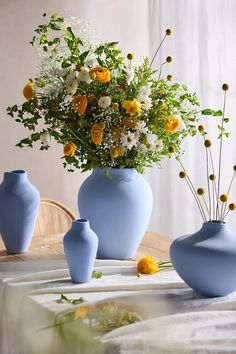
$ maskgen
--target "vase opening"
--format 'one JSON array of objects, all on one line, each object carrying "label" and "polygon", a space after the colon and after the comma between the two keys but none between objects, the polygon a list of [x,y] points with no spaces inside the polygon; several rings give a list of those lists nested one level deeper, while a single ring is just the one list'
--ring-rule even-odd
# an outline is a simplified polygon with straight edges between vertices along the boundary
[{"label": "vase opening", "polygon": [[24,170],[14,170],[9,173],[18,174],[24,174],[27,172]]},{"label": "vase opening", "polygon": [[78,219],[73,222],[80,223],[87,223],[88,221],[88,219]]}]

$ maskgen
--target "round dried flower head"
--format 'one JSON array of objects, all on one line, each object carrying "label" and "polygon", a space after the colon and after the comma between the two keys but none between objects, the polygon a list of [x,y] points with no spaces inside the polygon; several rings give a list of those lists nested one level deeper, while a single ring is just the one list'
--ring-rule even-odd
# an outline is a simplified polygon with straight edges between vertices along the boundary
[{"label": "round dried flower head", "polygon": [[230,203],[228,207],[230,209],[228,210],[234,211],[236,208],[236,204],[234,203]]},{"label": "round dried flower head", "polygon": [[207,148],[211,147],[212,143],[211,144],[211,140],[207,139],[208,140],[205,140],[204,144],[206,148]]},{"label": "round dried flower head", "polygon": [[134,60],[135,57],[133,53],[128,53],[127,55],[127,59],[130,60]]},{"label": "round dried flower head", "polygon": [[168,150],[170,153],[174,153],[175,151],[176,150],[174,146],[170,146],[169,145]]},{"label": "round dried flower head", "polygon": [[224,91],[228,91],[229,89],[229,85],[225,83],[222,85],[222,90]]},{"label": "round dried flower head", "polygon": [[228,197],[226,194],[222,194],[220,197],[220,201],[224,203],[227,202],[228,198]]},{"label": "round dried flower head", "polygon": [[236,165],[233,166],[234,171],[236,171]]},{"label": "round dried flower head", "polygon": [[200,195],[204,195],[205,193],[205,192],[204,188],[198,188],[197,190],[197,194]]},{"label": "round dried flower head", "polygon": [[166,35],[169,36],[170,36],[172,32],[171,29],[167,28],[169,29],[166,29]]},{"label": "round dried flower head", "polygon": [[210,180],[213,181],[216,179],[216,176],[213,174],[212,173],[209,177]]},{"label": "round dried flower head", "polygon": [[186,173],[185,171],[180,171],[179,173],[179,177],[183,179],[184,178],[185,178],[187,174]]},{"label": "round dried flower head", "polygon": [[203,125],[199,125],[198,127],[198,131],[201,133],[202,133],[206,130],[205,129]]},{"label": "round dried flower head", "polygon": [[167,64],[168,63],[171,63],[173,59],[171,56],[168,56],[166,59]]},{"label": "round dried flower head", "polygon": [[167,79],[168,81],[172,81],[173,79],[173,77],[170,73],[168,76],[167,74]]}]

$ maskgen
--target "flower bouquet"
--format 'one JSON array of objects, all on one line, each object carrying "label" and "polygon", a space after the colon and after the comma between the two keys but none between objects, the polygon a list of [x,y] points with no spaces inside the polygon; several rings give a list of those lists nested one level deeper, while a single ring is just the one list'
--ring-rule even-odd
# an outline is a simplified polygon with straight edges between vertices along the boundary
[{"label": "flower bouquet", "polygon": [[[94,39],[91,31],[86,23],[76,18],[64,18],[54,13],[46,23],[38,26],[35,30],[36,34],[33,38],[31,44],[38,47],[38,52],[40,57],[39,72],[38,76],[29,80],[23,90],[25,101],[22,105],[16,105],[7,108],[7,113],[17,121],[33,132],[18,143],[19,147],[32,147],[36,141],[40,141],[40,150],[48,149],[52,138],[64,146],[62,159],[65,166],[71,171],[78,167],[83,171],[99,168],[105,169],[112,168],[136,168],[139,172],[143,172],[145,168],[161,161],[164,157],[169,156],[175,151],[180,153],[182,138],[196,133],[196,114],[199,103],[195,94],[191,94],[186,86],[173,81],[172,75],[168,75],[166,79],[161,79],[161,68],[173,60],[169,55],[156,71],[152,67],[157,51],[150,65],[148,58],[136,59],[132,53],[122,54],[117,42],[105,42],[99,43]],[[167,36],[171,35],[171,30],[167,29],[161,44]]]}]

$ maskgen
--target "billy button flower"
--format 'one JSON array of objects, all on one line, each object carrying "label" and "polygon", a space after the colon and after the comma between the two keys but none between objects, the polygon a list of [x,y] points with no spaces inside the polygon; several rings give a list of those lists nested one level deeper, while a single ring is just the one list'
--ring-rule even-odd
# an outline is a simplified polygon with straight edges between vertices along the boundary
[{"label": "billy button flower", "polygon": [[104,123],[97,123],[93,125],[91,129],[91,134],[92,140],[95,145],[101,145],[103,138],[103,131],[105,127]]},{"label": "billy button flower", "polygon": [[167,78],[168,81],[172,81],[173,80],[173,76],[170,74],[168,74],[166,78]]},{"label": "billy button flower", "polygon": [[86,96],[78,95],[73,97],[72,104],[73,110],[81,115],[84,115],[85,112],[87,107],[88,101]]},{"label": "billy button flower", "polygon": [[91,79],[105,83],[109,82],[111,78],[111,74],[110,72],[107,68],[103,67],[96,67],[92,69],[89,72]]},{"label": "billy button flower", "polygon": [[234,211],[236,208],[236,204],[234,203],[230,203],[228,207],[230,211]]},{"label": "billy button flower", "polygon": [[137,267],[138,273],[145,274],[152,274],[160,271],[157,261],[151,256],[147,256],[143,258],[141,258],[138,262]]},{"label": "billy button flower", "polygon": [[128,53],[127,55],[127,59],[130,60],[134,60],[135,57],[133,53]]},{"label": "billy button flower", "polygon": [[228,200],[228,196],[226,194],[222,194],[220,197],[220,201],[224,203],[226,203]]},{"label": "billy button flower", "polygon": [[167,63],[171,63],[173,60],[174,59],[170,56],[167,56],[166,61]]},{"label": "billy button flower", "polygon": [[181,125],[181,123],[179,119],[175,116],[174,115],[170,115],[164,122],[164,128],[166,132],[171,132],[169,133],[176,132]]},{"label": "billy button flower", "polygon": [[185,171],[180,171],[179,173],[179,177],[182,179],[186,177],[187,175]]},{"label": "billy button flower", "polygon": [[172,30],[168,28],[167,30],[166,28],[166,35],[169,36],[171,35],[172,31]]},{"label": "billy button flower", "polygon": [[203,125],[199,125],[198,127],[198,131],[201,133],[202,133],[206,130],[205,129]]},{"label": "billy button flower", "polygon": [[136,100],[130,101],[131,100],[127,100],[123,102],[122,106],[126,111],[126,113],[132,116],[136,114],[138,114],[138,116],[141,112],[141,103]]},{"label": "billy button flower", "polygon": [[75,156],[75,152],[77,148],[77,146],[72,142],[69,143],[64,146],[64,155],[67,156],[73,156],[71,157]]},{"label": "billy button flower", "polygon": [[236,171],[236,165],[233,166],[234,171]]},{"label": "billy button flower", "polygon": [[205,193],[205,189],[201,187],[197,189],[197,194],[201,196],[203,196]]},{"label": "billy button flower", "polygon": [[225,83],[222,85],[222,90],[224,91],[228,91],[229,89],[229,85]]},{"label": "billy button flower", "polygon": [[31,81],[27,83],[23,89],[23,94],[25,98],[29,101],[33,99],[35,92],[34,85],[32,81]]},{"label": "billy button flower", "polygon": [[207,148],[211,147],[212,144],[211,140],[207,139],[204,141],[204,146]]},{"label": "billy button flower", "polygon": [[174,146],[169,146],[168,149],[169,154],[170,153],[174,153],[176,150]]},{"label": "billy button flower", "polygon": [[212,182],[213,181],[216,179],[216,176],[213,174],[210,174],[209,178]]}]

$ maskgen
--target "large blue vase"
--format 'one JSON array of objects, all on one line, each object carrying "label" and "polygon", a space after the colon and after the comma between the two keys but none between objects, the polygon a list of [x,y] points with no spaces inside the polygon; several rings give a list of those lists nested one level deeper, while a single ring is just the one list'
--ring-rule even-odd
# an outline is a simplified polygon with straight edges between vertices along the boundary
[{"label": "large blue vase", "polygon": [[127,259],[134,256],[139,246],[147,228],[152,209],[152,201],[153,201],[151,188],[145,180],[142,175],[138,174],[136,170],[132,169],[109,169],[110,177],[105,174],[103,170],[99,169],[94,170],[90,176],[85,180],[80,189],[78,197],[78,204],[80,216],[90,220],[91,226],[98,236],[99,241],[98,254],[98,258],[117,259]]},{"label": "large blue vase", "polygon": [[89,282],[91,279],[95,260],[98,246],[98,239],[96,234],[90,227],[89,221],[86,219],[80,219],[72,222],[72,226],[70,230],[65,234],[63,241],[65,254],[72,281],[76,283],[82,283]]},{"label": "large blue vase", "polygon": [[170,256],[174,267],[182,279],[193,289],[202,295],[209,297],[224,296],[236,290],[236,235],[230,231],[225,223],[220,223],[208,222],[203,224],[202,228],[197,232],[191,235],[183,236],[175,240],[172,244],[170,250]]},{"label": "large blue vase", "polygon": [[28,251],[31,242],[40,204],[40,196],[38,191],[29,181],[27,177],[27,172],[23,170],[17,170],[9,172],[5,172],[3,181],[0,186],[0,233],[8,253],[12,254],[19,253],[24,253]]}]

